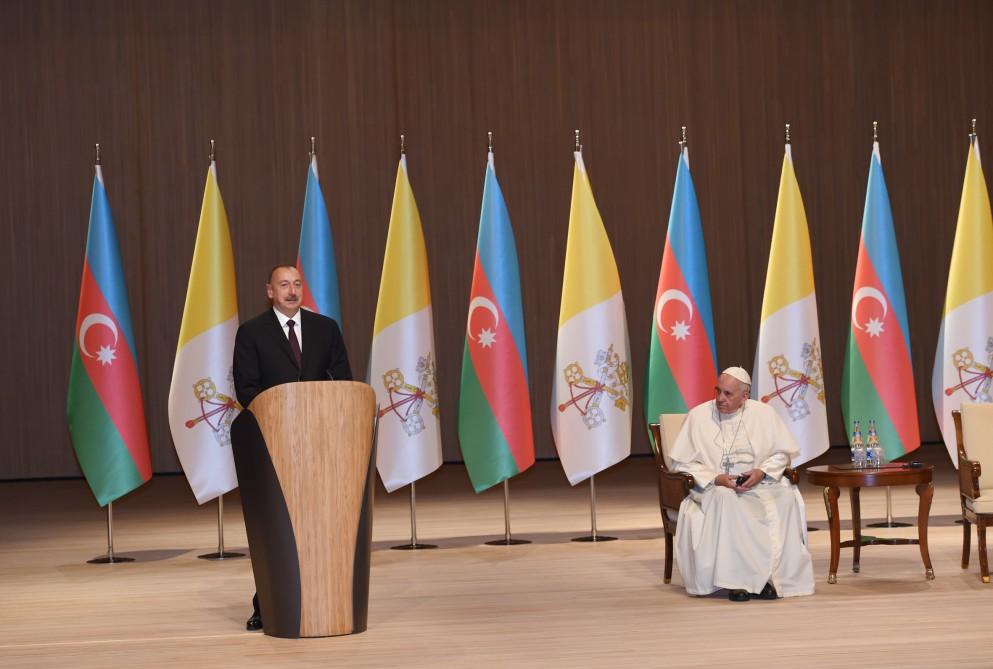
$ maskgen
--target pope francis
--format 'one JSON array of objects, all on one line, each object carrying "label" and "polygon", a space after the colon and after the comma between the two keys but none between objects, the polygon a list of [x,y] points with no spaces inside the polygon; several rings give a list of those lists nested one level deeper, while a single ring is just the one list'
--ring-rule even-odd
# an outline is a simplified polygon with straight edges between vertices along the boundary
[{"label": "pope francis", "polygon": [[716,398],[692,409],[670,452],[674,471],[687,472],[695,478],[695,486],[680,508],[676,536],[676,562],[688,593],[702,596],[726,588],[732,601],[808,595],[814,592],[812,561],[806,545],[806,523],[802,496],[782,475],[792,458],[799,454],[798,445],[772,407],[749,398],[751,378],[740,366],[722,371],[716,386]]}]

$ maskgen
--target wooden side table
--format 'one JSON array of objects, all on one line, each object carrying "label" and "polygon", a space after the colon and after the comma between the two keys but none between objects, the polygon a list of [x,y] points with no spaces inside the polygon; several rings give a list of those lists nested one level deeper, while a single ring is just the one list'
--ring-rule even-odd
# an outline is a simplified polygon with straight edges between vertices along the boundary
[{"label": "wooden side table", "polygon": [[[831,556],[828,579],[828,584],[836,584],[841,547],[853,547],[853,572],[860,572],[860,546],[881,544],[890,545],[918,544],[925,569],[926,580],[934,580],[934,573],[927,545],[927,523],[933,495],[933,466],[928,464],[915,469],[900,463],[889,463],[878,468],[866,469],[856,469],[850,465],[824,465],[811,467],[806,470],[808,480],[812,485],[824,486],[824,498],[830,526]],[[861,530],[859,489],[866,487],[899,486],[913,484],[919,497],[918,520],[918,539],[862,537]],[[838,509],[839,487],[849,487],[852,510],[853,539],[845,542],[840,541],[840,519]]]}]

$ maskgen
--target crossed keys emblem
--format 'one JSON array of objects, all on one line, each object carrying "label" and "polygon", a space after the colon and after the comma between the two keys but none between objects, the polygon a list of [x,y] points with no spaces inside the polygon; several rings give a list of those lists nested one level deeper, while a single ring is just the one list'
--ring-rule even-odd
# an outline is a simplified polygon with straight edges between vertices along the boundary
[{"label": "crossed keys emblem", "polygon": [[806,394],[809,386],[817,391],[816,398],[821,404],[825,402],[821,356],[819,347],[815,338],[810,342],[803,345],[801,356],[803,360],[803,370],[799,371],[791,368],[788,359],[782,354],[772,357],[768,363],[768,368],[773,380],[775,391],[760,398],[764,404],[778,398],[786,406],[793,421],[802,420],[811,413]]},{"label": "crossed keys emblem", "polygon": [[208,377],[198,380],[193,386],[193,393],[199,403],[200,415],[186,421],[185,425],[188,429],[192,429],[201,422],[206,424],[212,432],[215,439],[220,446],[230,445],[230,427],[237,412],[241,407],[235,399],[223,393],[218,393],[216,384]]},{"label": "crossed keys emblem", "polygon": [[987,364],[985,365],[976,362],[970,349],[966,347],[956,350],[952,356],[953,364],[957,371],[959,383],[943,390],[946,396],[950,396],[956,391],[962,388],[970,399],[982,402],[991,402],[990,387],[993,380],[993,337],[989,337],[986,344]]},{"label": "crossed keys emblem", "polygon": [[403,372],[398,368],[391,369],[383,374],[382,379],[389,396],[389,404],[377,413],[380,418],[392,412],[400,421],[404,432],[409,436],[415,436],[426,428],[420,412],[425,401],[431,408],[431,413],[437,417],[440,413],[438,403],[436,387],[435,365],[432,354],[428,352],[427,356],[419,357],[416,369],[418,376],[418,385],[413,385],[406,382]]},{"label": "crossed keys emblem", "polygon": [[592,429],[606,422],[606,417],[599,405],[605,393],[612,399],[615,407],[624,412],[629,404],[629,380],[628,363],[621,360],[611,344],[606,351],[598,350],[595,359],[597,379],[587,376],[578,362],[569,363],[562,372],[568,385],[570,400],[558,405],[558,410],[563,413],[571,406],[577,408],[587,429]]}]

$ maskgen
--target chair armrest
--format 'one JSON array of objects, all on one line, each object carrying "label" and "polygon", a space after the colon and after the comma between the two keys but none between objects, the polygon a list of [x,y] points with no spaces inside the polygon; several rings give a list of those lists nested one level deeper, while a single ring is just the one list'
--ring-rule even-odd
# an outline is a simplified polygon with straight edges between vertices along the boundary
[{"label": "chair armrest", "polygon": [[960,492],[962,495],[970,499],[976,499],[980,497],[979,482],[979,478],[981,474],[981,464],[977,461],[960,458],[958,471]]},{"label": "chair armrest", "polygon": [[678,510],[684,498],[688,495],[694,484],[694,479],[692,475],[684,472],[676,472],[660,471],[658,480],[660,499],[664,507],[669,509]]},{"label": "chair armrest", "polygon": [[783,477],[787,478],[793,485],[799,485],[799,475],[797,471],[790,467],[786,467],[783,473]]}]

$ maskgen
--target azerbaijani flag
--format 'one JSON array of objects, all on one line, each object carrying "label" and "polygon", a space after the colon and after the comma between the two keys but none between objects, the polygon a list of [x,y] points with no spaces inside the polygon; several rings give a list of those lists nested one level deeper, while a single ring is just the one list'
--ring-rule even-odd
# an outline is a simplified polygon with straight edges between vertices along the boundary
[{"label": "azerbaijani flag", "polygon": [[978,140],[974,135],[969,150],[948,279],[944,310],[938,341],[932,377],[932,396],[936,416],[952,462],[958,467],[955,432],[951,414],[963,402],[990,402],[993,397],[989,373],[993,366],[993,265],[989,262],[993,256],[993,220],[987,188],[980,159]]},{"label": "azerbaijani flag", "polygon": [[341,314],[339,290],[334,247],[329,217],[318,176],[317,155],[313,153],[309,167],[302,218],[297,267],[301,274],[303,285],[301,300],[303,307],[331,318],[341,325]]},{"label": "azerbaijani flag", "polygon": [[463,356],[458,419],[459,438],[464,460],[474,489],[478,493],[529,468],[535,461],[528,382],[526,346],[518,260],[510,219],[495,173],[493,153],[489,152],[487,162]]},{"label": "azerbaijani flag", "polygon": [[402,156],[399,163],[383,265],[369,365],[369,380],[375,391],[380,409],[377,442],[377,468],[387,491],[391,492],[415,481],[438,468],[442,463],[442,456],[431,299],[426,248],[418,211],[407,173],[406,157]]},{"label": "azerbaijani flag", "polygon": [[654,308],[646,381],[645,413],[646,423],[657,422],[662,413],[685,413],[691,408],[713,397],[717,373],[716,350],[706,254],[697,199],[688,161],[688,150],[684,147],[680,153]]},{"label": "azerbaijani flag", "polygon": [[879,441],[889,461],[919,447],[920,442],[907,313],[901,268],[889,198],[882,167],[879,143],[874,141],[870,164],[859,251],[853,290],[851,318],[842,378],[842,408],[846,424],[846,432],[850,435],[855,421],[859,421],[864,432],[870,420],[874,420]]},{"label": "azerbaijani flag", "polygon": [[234,341],[239,322],[233,256],[227,217],[217,182],[215,162],[211,161],[207,176],[197,235],[168,401],[169,422],[172,436],[183,469],[199,505],[238,487],[230,440],[230,425],[241,408],[236,401],[232,375]]},{"label": "azerbaijani flag", "polygon": [[632,388],[630,376],[630,350],[625,311],[618,271],[607,234],[597,208],[581,152],[576,153],[559,322],[551,408],[551,426],[558,453],[570,484],[574,485],[619,462],[630,454],[632,418],[631,414]]},{"label": "azerbaijani flag", "polygon": [[801,454],[792,464],[796,466],[812,460],[830,447],[825,400],[825,393],[810,241],[805,212],[792,161],[791,146],[786,144],[766,278],[751,397],[769,404],[775,409],[798,442]]},{"label": "azerbaijani flag", "polygon": [[97,501],[101,507],[121,497],[149,480],[152,476],[145,418],[128,297],[117,238],[100,165],[96,165],[71,364],[67,400],[67,417],[72,442],[83,473]]}]

